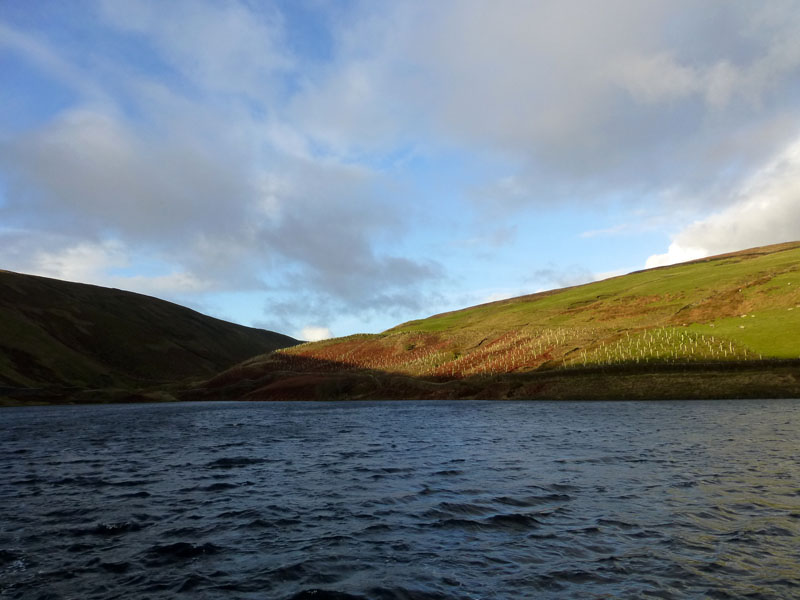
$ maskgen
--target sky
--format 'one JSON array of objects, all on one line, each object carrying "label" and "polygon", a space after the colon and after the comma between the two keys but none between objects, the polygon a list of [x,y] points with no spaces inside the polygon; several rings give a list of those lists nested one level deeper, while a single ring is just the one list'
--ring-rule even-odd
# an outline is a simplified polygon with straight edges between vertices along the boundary
[{"label": "sky", "polygon": [[753,246],[800,240],[800,1],[697,0],[436,0],[253,0],[0,0],[0,268],[141,292],[186,305],[216,317],[309,340],[383,330],[398,323],[453,309]]}]

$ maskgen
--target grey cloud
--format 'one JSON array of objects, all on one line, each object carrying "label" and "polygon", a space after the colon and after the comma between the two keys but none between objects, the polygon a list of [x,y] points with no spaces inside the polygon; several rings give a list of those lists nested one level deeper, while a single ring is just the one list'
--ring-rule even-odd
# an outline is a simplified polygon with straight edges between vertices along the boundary
[{"label": "grey cloud", "polygon": [[[688,196],[730,184],[729,172],[752,168],[789,141],[795,132],[785,124],[799,118],[797,81],[800,74],[800,2],[771,3],[754,7],[752,3],[712,0],[699,7],[695,2],[616,0],[599,3],[460,0],[434,3],[412,2],[393,6],[386,17],[372,13],[344,37],[338,62],[294,100],[295,119],[308,118],[308,135],[356,149],[372,139],[362,132],[391,130],[396,139],[428,139],[433,144],[465,144],[477,153],[493,152],[510,163],[518,191],[499,185],[478,192],[483,202],[513,205],[591,198],[594,202],[622,188],[636,199],[665,189],[684,190]],[[333,99],[326,112],[317,109],[324,99]],[[386,142],[379,135],[372,148],[382,149]],[[352,93],[356,83],[364,93]]]},{"label": "grey cloud", "polygon": [[[164,278],[151,282],[128,280],[132,284],[151,288],[160,281],[169,294],[180,284],[187,290],[253,289],[278,290],[290,286],[354,312],[413,306],[417,288],[432,281],[442,270],[434,261],[421,263],[389,254],[377,254],[373,247],[378,237],[400,234],[405,227],[400,212],[390,205],[391,194],[378,175],[362,168],[271,153],[262,165],[234,150],[226,153],[227,137],[205,129],[192,138],[178,127],[156,136],[136,131],[123,117],[73,109],[38,131],[23,134],[0,147],[0,166],[8,181],[7,203],[0,210],[6,223],[28,228],[30,240],[11,263],[27,267],[22,255],[57,257],[63,274],[77,272],[65,262],[89,259],[99,269],[110,266],[101,240],[119,239],[123,247],[115,252],[118,261],[134,250],[139,256],[149,253],[179,268],[180,279]],[[83,274],[102,284],[100,274],[83,270]],[[65,232],[56,245],[52,232]],[[82,240],[95,240],[95,246],[82,245]]]},{"label": "grey cloud", "polygon": [[67,224],[71,230],[89,232],[104,230],[125,237],[174,242],[187,240],[199,222],[223,232],[239,225],[244,218],[245,204],[249,191],[239,172],[208,148],[166,139],[145,139],[137,135],[129,126],[110,116],[87,111],[76,110],[67,113],[41,130],[21,137],[0,146],[0,161],[9,180],[8,204],[3,210],[7,218],[38,223]]},{"label": "grey cloud", "polygon": [[262,241],[296,267],[291,284],[296,288],[324,289],[328,295],[356,310],[394,305],[412,306],[417,287],[441,275],[441,267],[434,261],[420,262],[397,256],[375,254],[372,241],[380,234],[398,235],[405,227],[401,213],[385,201],[376,200],[384,195],[392,196],[388,190],[379,186],[374,175],[361,169],[299,160],[284,160],[281,171],[289,177],[292,184],[283,188],[279,213],[261,230]]},{"label": "grey cloud", "polygon": [[[382,322],[388,317],[395,322],[428,315],[433,311],[432,307],[445,305],[445,300],[433,289],[426,287],[418,282],[415,286],[388,291],[380,288],[380,284],[374,281],[364,283],[361,289],[362,301],[356,303],[339,297],[305,292],[311,287],[300,285],[290,294],[272,295],[264,306],[264,318],[257,326],[278,331],[297,332],[307,325],[323,325],[337,318],[357,317],[361,320],[368,322],[375,318]],[[449,309],[464,305],[464,302],[456,305],[451,301],[446,304]],[[296,282],[301,285],[304,281],[300,279]]]}]

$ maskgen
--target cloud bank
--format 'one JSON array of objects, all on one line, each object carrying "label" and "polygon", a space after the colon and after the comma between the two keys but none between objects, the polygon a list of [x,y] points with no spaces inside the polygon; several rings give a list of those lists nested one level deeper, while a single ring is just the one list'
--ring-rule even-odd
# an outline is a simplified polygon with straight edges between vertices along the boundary
[{"label": "cloud bank", "polygon": [[740,190],[731,204],[724,209],[690,225],[675,235],[667,253],[648,257],[646,267],[654,267],[752,247],[800,239],[800,141],[793,144],[767,165],[742,183]]},{"label": "cloud bank", "polygon": [[[55,2],[38,12],[12,4],[0,19],[0,47],[11,57],[5,96],[9,110],[0,120],[0,257],[7,268],[133,289],[183,300],[223,293],[257,293],[261,322],[297,335],[306,327],[332,329],[335,320],[409,319],[486,285],[469,278],[467,264],[505,259],[530,238],[541,235],[539,214],[565,209],[598,214],[626,207],[645,223],[664,211],[693,216],[678,224],[666,254],[647,249],[648,266],[800,236],[797,191],[800,108],[800,3],[790,0],[758,5],[743,1],[710,0],[701,7],[687,0],[611,0],[604,2],[450,0],[383,4],[356,1],[329,8],[311,0],[286,3],[85,0],[66,8]],[[544,248],[533,256],[518,250],[521,272],[558,285],[587,279],[597,269]],[[609,224],[573,233],[588,245],[641,228],[641,223]],[[517,288],[521,281],[507,281],[498,287]]]}]

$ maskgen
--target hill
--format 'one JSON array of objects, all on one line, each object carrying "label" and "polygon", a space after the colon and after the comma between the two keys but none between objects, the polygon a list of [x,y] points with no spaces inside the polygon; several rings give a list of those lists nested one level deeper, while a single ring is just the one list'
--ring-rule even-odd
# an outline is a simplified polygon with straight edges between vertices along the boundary
[{"label": "hill", "polygon": [[241,326],[203,315],[182,306],[136,293],[4,271],[0,271],[0,398],[60,398],[94,388],[130,390],[144,388],[162,388],[166,384],[193,378],[204,379],[249,357],[299,343],[290,337],[269,331]]},{"label": "hill", "polygon": [[460,398],[698,398],[758,396],[800,396],[800,241],[742,251],[634,273],[597,282],[495,302],[405,323],[380,334],[354,336],[306,344],[251,359],[196,387],[188,397],[269,399],[284,398]]}]

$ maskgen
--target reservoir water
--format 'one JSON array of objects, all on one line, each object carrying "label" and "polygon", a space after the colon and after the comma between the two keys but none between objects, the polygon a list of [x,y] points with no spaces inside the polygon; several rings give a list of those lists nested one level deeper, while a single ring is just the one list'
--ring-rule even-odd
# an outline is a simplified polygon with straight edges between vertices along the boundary
[{"label": "reservoir water", "polygon": [[314,599],[727,598],[800,598],[800,401],[720,401],[716,402],[543,403],[539,402],[221,403],[6,408],[0,411],[0,598],[49,599],[173,598]]}]

